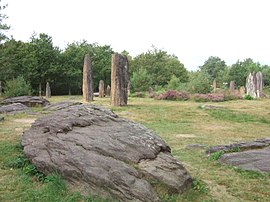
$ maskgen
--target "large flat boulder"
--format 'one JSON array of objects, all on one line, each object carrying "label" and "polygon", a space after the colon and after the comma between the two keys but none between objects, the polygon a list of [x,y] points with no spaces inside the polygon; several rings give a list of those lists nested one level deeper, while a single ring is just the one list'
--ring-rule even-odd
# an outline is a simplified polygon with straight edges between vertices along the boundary
[{"label": "large flat boulder", "polygon": [[29,107],[41,107],[45,106],[49,104],[49,101],[43,98],[44,97],[32,96],[21,96],[17,97],[9,98],[3,100],[2,103],[6,105],[8,104],[19,103],[20,103]]},{"label": "large flat boulder", "polygon": [[232,153],[228,153],[221,156],[219,160],[222,163],[234,166],[241,168],[245,170],[261,172],[270,172],[270,147],[267,147],[263,149],[248,150],[248,151]]},{"label": "large flat boulder", "polygon": [[270,172],[270,139],[269,137],[267,138],[258,139],[256,140],[247,142],[243,142],[235,143],[227,145],[220,145],[211,147],[207,149],[206,153],[209,154],[216,152],[222,151],[225,153],[218,159],[221,163],[233,166],[238,167],[245,170],[263,172]]},{"label": "large flat boulder", "polygon": [[52,113],[35,121],[30,129],[23,134],[22,139],[25,154],[40,171],[46,174],[50,174],[58,171],[70,186],[86,194],[91,194],[117,198],[122,201],[160,201],[159,196],[161,192],[156,190],[162,190],[162,194],[182,193],[191,186],[192,179],[183,165],[172,156],[170,148],[163,140],[151,131],[139,124],[119,117],[110,111],[93,105],[74,105],[69,107]]},{"label": "large flat boulder", "polygon": [[0,106],[0,114],[5,113],[18,113],[29,110],[30,109],[26,106],[20,103],[15,103],[11,104],[2,106]]}]

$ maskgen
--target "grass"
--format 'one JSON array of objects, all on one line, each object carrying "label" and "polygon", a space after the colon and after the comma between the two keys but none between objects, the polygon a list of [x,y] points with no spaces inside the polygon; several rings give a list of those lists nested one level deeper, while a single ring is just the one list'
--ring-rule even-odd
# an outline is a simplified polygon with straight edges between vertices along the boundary
[{"label": "grass", "polygon": [[[154,131],[168,143],[172,149],[173,155],[182,162],[194,178],[193,188],[180,195],[166,196],[162,197],[162,201],[174,202],[185,201],[269,201],[270,195],[270,175],[266,174],[259,174],[255,172],[249,172],[223,165],[214,160],[209,160],[202,149],[188,149],[187,146],[191,144],[199,144],[207,146],[211,146],[219,144],[229,144],[238,141],[248,141],[269,136],[270,126],[270,100],[265,99],[257,100],[249,100],[231,101],[214,104],[223,107],[222,109],[206,110],[200,108],[201,103],[190,101],[161,101],[145,98],[130,98],[128,107],[111,107],[109,98],[95,98],[93,104],[105,106],[111,109],[120,116],[128,118],[140,123],[146,126]],[[103,199],[90,197],[85,197],[78,193],[68,189],[59,176],[53,175],[49,181],[43,180],[41,182],[35,174],[28,174],[21,168],[25,163],[19,146],[21,132],[30,127],[30,121],[35,119],[39,115],[18,114],[20,115],[5,115],[5,121],[0,123],[0,201],[107,201]],[[50,98],[50,102],[67,101],[82,101],[81,97],[77,96],[60,96]],[[213,159],[220,158],[218,153]]]}]

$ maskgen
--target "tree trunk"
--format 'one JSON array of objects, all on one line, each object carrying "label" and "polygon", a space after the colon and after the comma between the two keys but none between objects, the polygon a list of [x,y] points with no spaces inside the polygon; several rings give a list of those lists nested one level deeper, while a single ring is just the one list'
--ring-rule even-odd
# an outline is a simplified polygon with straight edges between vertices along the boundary
[{"label": "tree trunk", "polygon": [[112,55],[112,60],[111,79],[111,105],[114,106],[125,106],[127,105],[128,95],[128,61],[126,56],[123,56],[117,53],[116,53]]},{"label": "tree trunk", "polygon": [[2,82],[0,80],[0,96],[2,96]]},{"label": "tree trunk", "polygon": [[84,101],[89,102],[89,101],[93,101],[93,70],[89,54],[86,54],[84,59],[83,74],[83,87],[82,85],[83,97]]}]

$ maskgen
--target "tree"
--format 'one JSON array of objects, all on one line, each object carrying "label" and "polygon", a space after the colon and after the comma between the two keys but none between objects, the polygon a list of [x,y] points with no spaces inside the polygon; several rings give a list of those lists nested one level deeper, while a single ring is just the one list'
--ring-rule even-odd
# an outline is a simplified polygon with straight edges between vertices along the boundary
[{"label": "tree", "polygon": [[211,92],[211,84],[210,77],[207,72],[203,71],[195,71],[197,72],[192,72],[190,76],[190,81],[188,85],[189,91],[189,92],[194,93],[207,93]]},{"label": "tree", "polygon": [[152,85],[155,86],[165,86],[174,74],[178,79],[179,77],[180,82],[186,82],[188,79],[188,73],[184,66],[178,59],[176,56],[168,54],[167,52],[153,47],[153,49],[145,53],[143,53],[134,58],[130,64],[130,69],[131,74],[137,73],[143,69],[147,71],[149,75],[152,79]]},{"label": "tree", "polygon": [[6,9],[7,5],[8,4],[4,5],[1,5],[1,0],[0,1],[0,43],[1,45],[2,41],[6,40],[8,38],[5,32],[10,29],[10,26],[9,26],[3,22],[6,18],[7,20],[7,16],[1,12],[5,9]]},{"label": "tree", "polygon": [[215,79],[217,78],[220,73],[220,72],[224,71],[226,67],[226,63],[218,57],[216,57],[210,56],[204,63],[204,65],[200,67],[201,70],[206,72],[210,77],[211,82]]},{"label": "tree", "polygon": [[151,85],[152,83],[152,79],[146,69],[141,69],[137,72],[134,72],[131,78],[131,90],[134,92],[140,92],[147,91]]},{"label": "tree", "polygon": [[227,82],[234,81],[235,81],[236,86],[240,87],[241,86],[245,86],[246,80],[247,77],[249,73],[261,71],[261,67],[259,63],[255,63],[251,58],[248,58],[240,62],[239,60],[234,64],[231,67],[229,73],[229,81]]}]

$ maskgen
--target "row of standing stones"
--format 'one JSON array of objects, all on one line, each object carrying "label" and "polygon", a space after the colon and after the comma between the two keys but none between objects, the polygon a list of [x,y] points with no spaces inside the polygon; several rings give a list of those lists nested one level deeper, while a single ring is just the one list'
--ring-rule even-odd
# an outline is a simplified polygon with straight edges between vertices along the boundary
[{"label": "row of standing stones", "polygon": [[[246,88],[243,86],[240,87],[239,91],[236,89],[234,81],[230,81],[229,86],[229,90],[230,94],[234,95],[238,95],[238,94],[242,96],[247,95],[249,95],[254,98],[258,98],[263,97],[263,76],[262,72],[258,71],[260,72],[255,73],[257,72],[250,73],[246,79]],[[216,80],[214,80],[212,85],[213,89],[213,92],[216,93],[217,91],[217,84]]]},{"label": "row of standing stones", "polygon": [[[109,85],[107,88],[107,92],[111,97],[111,105],[114,106],[123,106],[127,105],[128,97],[128,85],[129,81],[128,72],[128,61],[127,57],[117,53],[116,53],[112,55],[111,81],[111,88]],[[86,54],[84,59],[83,74],[83,83],[82,88],[83,94],[83,98],[85,102],[93,101],[94,94],[93,83],[93,68],[89,54]],[[104,97],[104,82],[101,80],[99,84],[99,97]]]}]

